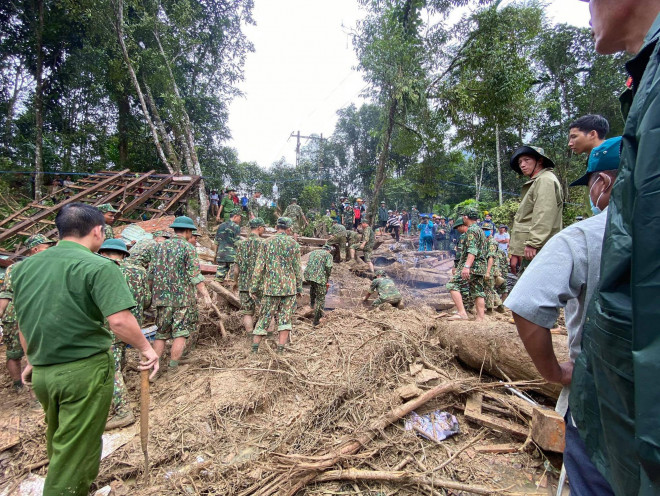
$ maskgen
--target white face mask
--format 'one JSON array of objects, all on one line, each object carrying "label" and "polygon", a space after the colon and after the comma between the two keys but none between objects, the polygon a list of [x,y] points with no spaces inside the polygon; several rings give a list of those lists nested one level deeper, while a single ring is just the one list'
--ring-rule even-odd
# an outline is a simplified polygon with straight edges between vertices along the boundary
[{"label": "white face mask", "polygon": [[[592,185],[589,192],[589,198],[592,212],[595,216],[603,211],[598,207],[599,202],[605,191],[603,190],[597,199],[595,203],[593,202],[591,194],[593,188],[599,179],[603,179],[600,175]],[[612,180],[607,176],[609,182],[607,187],[604,189],[608,189],[610,187]]]}]

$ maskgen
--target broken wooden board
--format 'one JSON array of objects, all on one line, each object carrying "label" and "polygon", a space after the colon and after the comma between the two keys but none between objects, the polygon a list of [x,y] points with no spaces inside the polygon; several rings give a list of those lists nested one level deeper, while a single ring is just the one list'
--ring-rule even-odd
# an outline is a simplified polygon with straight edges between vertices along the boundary
[{"label": "broken wooden board", "polygon": [[563,418],[559,413],[547,408],[537,407],[533,409],[532,422],[532,439],[538,446],[545,450],[556,452],[563,452],[565,447],[565,423]]},{"label": "broken wooden board", "polygon": [[20,439],[19,431],[20,425],[20,416],[16,415],[5,419],[0,419],[0,452],[8,449],[19,443]]},{"label": "broken wooden board", "polygon": [[497,454],[516,453],[519,449],[520,445],[507,443],[505,444],[498,444],[477,446],[473,448],[477,453]]},{"label": "broken wooden board", "polygon": [[516,437],[526,439],[529,433],[529,428],[520,425],[494,416],[482,413],[482,409],[483,395],[479,393],[470,395],[466,401],[464,414],[467,419],[500,432],[504,432]]}]

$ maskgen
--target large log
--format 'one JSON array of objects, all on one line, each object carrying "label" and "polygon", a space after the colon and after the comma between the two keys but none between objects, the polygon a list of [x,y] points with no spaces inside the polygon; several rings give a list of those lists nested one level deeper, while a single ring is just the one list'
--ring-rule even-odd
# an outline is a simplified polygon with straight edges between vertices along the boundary
[{"label": "large log", "polygon": [[229,303],[236,308],[240,308],[240,301],[238,297],[232,292],[222,286],[222,285],[215,281],[206,281],[207,285],[214,291],[219,294]]},{"label": "large log", "polygon": [[[538,385],[534,386],[535,390],[552,399],[557,399],[561,389],[561,385],[546,383],[537,371],[518,335],[515,325],[505,322],[491,320],[481,323],[470,321],[458,321],[450,322],[438,320],[437,325],[439,341],[442,346],[448,349],[462,362],[478,371],[482,370],[490,375],[506,380],[519,381],[541,381]],[[569,361],[567,341],[565,336],[552,335],[552,339],[557,358],[560,362]]]}]

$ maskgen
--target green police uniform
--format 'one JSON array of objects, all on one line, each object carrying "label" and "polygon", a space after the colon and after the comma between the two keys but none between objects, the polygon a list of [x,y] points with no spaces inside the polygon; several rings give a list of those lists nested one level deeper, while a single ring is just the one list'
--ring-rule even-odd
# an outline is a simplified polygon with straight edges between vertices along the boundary
[{"label": "green police uniform", "polygon": [[278,326],[278,331],[292,330],[292,316],[295,309],[296,299],[296,294],[302,292],[302,280],[300,260],[300,245],[291,237],[282,232],[263,242],[262,248],[258,254],[250,287],[251,294],[262,294],[261,309],[261,315],[252,334],[259,335],[267,335],[266,329],[272,318],[276,318]]},{"label": "green police uniform", "polygon": [[[216,232],[215,241],[217,245],[216,260],[217,266],[216,279],[223,282],[235,260],[236,253],[235,250],[235,244],[240,234],[240,226],[230,219],[220,224]],[[238,213],[235,210],[231,214]]]},{"label": "green police uniform", "polygon": [[221,216],[221,220],[224,222],[228,221],[232,212],[236,209],[236,205],[229,194],[224,194],[220,204],[220,206],[222,209]]},{"label": "green police uniform", "polygon": [[28,359],[33,366],[33,390],[45,410],[47,451],[50,463],[44,487],[44,495],[87,495],[91,484],[98,473],[101,451],[101,438],[112,398],[113,386],[113,359],[109,351],[112,341],[112,334],[104,325],[108,316],[133,307],[134,301],[119,268],[111,261],[95,254],[80,244],[61,240],[57,246],[36,254],[25,260],[12,271],[12,284],[16,313],[21,331],[26,338]]},{"label": "green police uniform", "polygon": [[304,272],[304,279],[310,282],[310,304],[314,309],[314,322],[317,323],[322,315],[325,306],[326,286],[330,277],[333,265],[332,256],[329,251],[331,247],[327,245],[328,249],[325,248],[311,252],[307,265]]},{"label": "green police uniform", "polygon": [[241,240],[236,244],[236,256],[235,261],[238,267],[239,274],[238,279],[238,287],[241,306],[240,314],[244,315],[255,315],[255,302],[250,296],[249,291],[252,278],[258,255],[263,243],[262,238],[251,232],[247,239]]},{"label": "green police uniform", "polygon": [[402,298],[400,293],[396,287],[394,281],[388,277],[377,277],[372,282],[369,291],[370,293],[377,292],[379,297],[373,301],[372,305],[375,307],[385,303],[389,303],[394,306],[398,305]]},{"label": "green police uniform", "polygon": [[188,337],[195,330],[198,319],[196,292],[196,285],[205,280],[200,271],[198,255],[194,247],[179,235],[158,244],[155,250],[153,261],[154,280],[152,292],[153,296],[152,303],[156,308],[156,323],[159,328],[155,338],[159,340],[180,337]]}]

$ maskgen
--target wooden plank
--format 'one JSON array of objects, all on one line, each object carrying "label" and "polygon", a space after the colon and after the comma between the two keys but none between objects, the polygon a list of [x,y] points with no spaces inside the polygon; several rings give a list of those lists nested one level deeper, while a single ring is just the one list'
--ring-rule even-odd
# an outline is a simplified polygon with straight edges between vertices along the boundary
[{"label": "wooden plank", "polygon": [[180,201],[194,186],[198,184],[202,177],[197,176],[193,176],[190,182],[186,184],[186,186],[182,188],[178,194],[174,196],[170,202],[166,205],[161,214],[156,214],[153,218],[157,218],[161,216],[166,212],[170,211],[174,205]]},{"label": "wooden plank", "polygon": [[534,407],[532,419],[532,438],[542,449],[557,452],[563,452],[565,447],[565,425],[563,417],[558,413],[548,408]]},{"label": "wooden plank", "polygon": [[529,433],[529,428],[520,425],[497,417],[481,413],[481,409],[483,398],[481,394],[469,395],[465,408],[465,417],[469,420],[490,428],[494,430],[507,433],[515,437],[526,439]]},{"label": "wooden plank", "polygon": [[515,408],[525,415],[531,418],[534,409],[534,405],[514,395],[510,395],[494,392],[486,392],[485,396],[492,399],[496,401],[500,404],[509,407],[513,407]]},{"label": "wooden plank", "polygon": [[152,197],[153,195],[161,190],[171,183],[174,176],[173,174],[167,176],[163,179],[155,184],[141,195],[136,198],[122,209],[122,214],[125,215],[133,211],[136,207]]},{"label": "wooden plank", "polygon": [[516,453],[519,449],[520,445],[517,445],[509,443],[505,444],[483,445],[474,447],[475,451],[480,453],[497,454]]},{"label": "wooden plank", "polygon": [[8,418],[0,419],[0,452],[8,449],[19,443],[20,439],[19,431],[20,425],[20,415],[15,415]]},{"label": "wooden plank", "polygon": [[155,172],[155,170],[150,170],[127,184],[126,186],[119,188],[115,191],[108,195],[96,201],[93,205],[95,206],[107,203],[109,203],[116,198],[121,195],[122,195],[130,189],[144,182],[151,174]]}]

